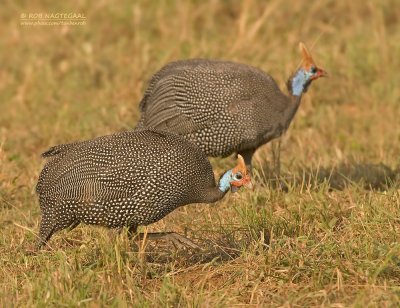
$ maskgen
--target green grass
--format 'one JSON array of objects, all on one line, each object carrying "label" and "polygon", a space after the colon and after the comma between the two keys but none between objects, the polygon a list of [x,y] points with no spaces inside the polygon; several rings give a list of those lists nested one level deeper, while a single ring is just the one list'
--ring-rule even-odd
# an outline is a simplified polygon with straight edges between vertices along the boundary
[{"label": "green grass", "polygon": [[[229,307],[235,304],[261,306],[396,307],[400,299],[400,163],[400,76],[398,70],[400,66],[400,11],[397,1],[298,1],[290,3],[283,1],[194,1],[124,1],[120,3],[78,1],[72,3],[4,1],[0,8],[0,306],[148,306],[194,306]],[[271,144],[260,148],[255,157],[255,192],[243,191],[234,196],[229,195],[215,205],[194,205],[182,208],[143,231],[176,231],[194,240],[203,250],[176,249],[166,241],[130,244],[125,235],[98,227],[81,226],[70,232],[63,231],[52,237],[49,250],[29,254],[36,240],[40,213],[34,190],[38,174],[43,164],[39,154],[50,146],[133,128],[139,116],[137,108],[149,77],[167,62],[177,59],[200,57],[222,58],[251,64],[269,72],[282,87],[300,61],[297,45],[300,40],[311,46],[315,61],[330,73],[330,77],[315,82],[308,91],[289,130],[282,139],[281,158],[281,175],[284,185],[276,185]],[[20,26],[20,13],[75,12],[87,15],[87,25],[71,27]],[[211,160],[218,174],[234,163],[232,158]]]}]

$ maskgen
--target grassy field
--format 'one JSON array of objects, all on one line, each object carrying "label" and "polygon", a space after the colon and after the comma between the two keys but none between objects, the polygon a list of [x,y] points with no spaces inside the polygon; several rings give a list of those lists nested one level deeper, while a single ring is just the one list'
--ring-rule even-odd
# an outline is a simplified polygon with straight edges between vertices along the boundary
[{"label": "grassy field", "polygon": [[[214,1],[123,1],[117,5],[108,1],[76,1],[66,2],[5,0],[0,6],[0,306],[117,306],[230,307],[236,305],[265,306],[396,307],[400,300],[400,47],[400,7],[397,1]],[[174,231],[185,234],[200,246],[203,250],[179,249],[164,241],[130,243],[124,234],[97,227],[81,226],[70,232],[63,231],[53,237],[47,250],[32,254],[40,219],[39,205],[34,190],[43,162],[39,155],[50,146],[133,128],[138,118],[138,104],[150,76],[170,60],[197,57],[222,58],[251,64],[270,73],[283,88],[288,77],[300,62],[297,44],[302,40],[310,47],[317,63],[329,72],[330,77],[316,81],[305,96],[290,129],[281,140],[281,179],[285,185],[276,185],[272,145],[261,147],[255,157],[255,191],[242,191],[235,195],[229,194],[215,205],[192,205],[180,209],[143,231]],[[83,13],[87,18],[85,26],[23,26],[20,19],[23,13]],[[233,164],[235,159],[211,159],[217,175]]]}]

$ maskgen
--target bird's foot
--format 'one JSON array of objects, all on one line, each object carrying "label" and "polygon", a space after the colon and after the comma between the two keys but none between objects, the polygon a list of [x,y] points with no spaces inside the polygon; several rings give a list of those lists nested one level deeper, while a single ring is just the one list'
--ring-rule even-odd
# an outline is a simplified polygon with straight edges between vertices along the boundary
[{"label": "bird's foot", "polygon": [[[195,249],[201,249],[200,246],[199,246],[187,238],[177,233],[173,232],[159,232],[157,233],[149,233],[145,236],[149,239],[157,239],[164,238],[170,241],[177,248],[181,248],[183,247]],[[144,234],[139,234],[142,239],[145,237]]]}]

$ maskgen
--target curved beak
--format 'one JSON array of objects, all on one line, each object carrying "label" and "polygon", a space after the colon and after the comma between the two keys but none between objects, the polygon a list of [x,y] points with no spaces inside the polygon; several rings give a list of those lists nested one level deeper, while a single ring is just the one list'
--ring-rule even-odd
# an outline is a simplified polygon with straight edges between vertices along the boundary
[{"label": "curved beak", "polygon": [[243,180],[243,186],[247,188],[248,189],[253,190],[254,187],[249,174],[247,174]]},{"label": "curved beak", "polygon": [[254,186],[252,182],[250,181],[252,180],[249,181],[245,183],[244,182],[244,187],[246,187],[248,189],[253,190],[254,188]]},{"label": "curved beak", "polygon": [[254,187],[249,174],[246,174],[243,179],[239,182],[231,182],[231,192],[233,193],[237,192],[240,188],[242,186],[247,187],[245,188],[253,190]]},{"label": "curved beak", "polygon": [[327,77],[328,75],[328,73],[324,70],[320,68],[317,68],[317,70],[315,74],[311,77],[311,80],[315,80],[321,77]]},{"label": "curved beak", "polygon": [[328,73],[324,70],[322,68],[318,68],[317,71],[317,78],[322,77],[328,77]]}]

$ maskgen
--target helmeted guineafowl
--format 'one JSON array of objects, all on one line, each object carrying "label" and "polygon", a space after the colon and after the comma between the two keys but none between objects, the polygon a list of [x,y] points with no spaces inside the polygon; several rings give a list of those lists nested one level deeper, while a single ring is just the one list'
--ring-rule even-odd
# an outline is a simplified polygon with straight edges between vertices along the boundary
[{"label": "helmeted guineafowl", "polygon": [[289,95],[284,94],[271,76],[256,68],[243,64],[216,60],[196,59],[173,62],[165,66],[152,77],[140,105],[141,115],[137,128],[149,127],[171,132],[181,135],[186,139],[199,146],[204,153],[209,156],[227,156],[234,152],[240,153],[244,158],[247,165],[251,168],[251,158],[258,147],[281,135],[289,126],[299,106],[302,94],[306,92],[312,81],[326,75],[325,71],[317,67],[304,44],[300,42],[300,48],[302,55],[302,65],[291,77],[287,83]]},{"label": "helmeted guineafowl", "polygon": [[124,132],[80,142],[56,146],[41,155],[48,159],[40,175],[36,189],[39,196],[42,218],[40,228],[39,249],[55,232],[68,227],[73,227],[81,223],[100,225],[112,228],[128,227],[135,232],[138,225],[147,225],[157,221],[178,207],[193,203],[212,203],[222,198],[229,189],[235,191],[242,186],[251,186],[250,176],[247,171],[243,158],[239,157],[237,166],[223,174],[217,186],[212,168],[205,154],[196,146],[176,135],[152,130]]}]

